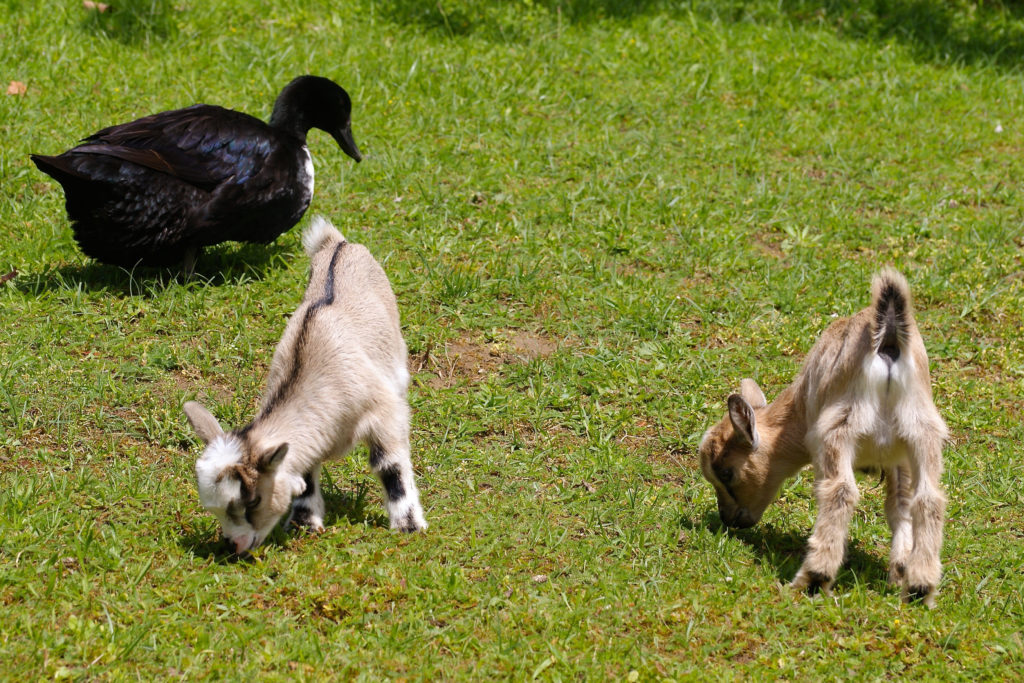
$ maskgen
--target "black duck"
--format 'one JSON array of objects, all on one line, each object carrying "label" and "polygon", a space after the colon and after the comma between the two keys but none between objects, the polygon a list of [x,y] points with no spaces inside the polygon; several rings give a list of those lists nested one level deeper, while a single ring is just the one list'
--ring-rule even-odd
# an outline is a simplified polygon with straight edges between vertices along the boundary
[{"label": "black duck", "polygon": [[313,192],[313,165],[305,142],[309,128],[318,128],[332,135],[344,152],[358,162],[362,159],[351,132],[351,101],[345,90],[329,79],[309,75],[296,78],[284,88],[275,103],[269,124],[247,114],[204,103],[156,114],[101,130],[59,156],[31,155],[34,164],[62,184],[75,238],[85,254],[100,261],[120,266],[184,264],[189,271],[202,247],[228,241],[268,243],[295,225],[309,206]]}]

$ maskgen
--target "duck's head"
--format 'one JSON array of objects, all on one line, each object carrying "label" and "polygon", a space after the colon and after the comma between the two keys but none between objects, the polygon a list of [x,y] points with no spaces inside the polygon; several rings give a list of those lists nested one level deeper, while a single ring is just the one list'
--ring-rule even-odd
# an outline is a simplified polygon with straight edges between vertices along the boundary
[{"label": "duck's head", "polygon": [[330,134],[346,154],[359,163],[362,157],[352,135],[351,124],[351,101],[347,91],[329,79],[310,75],[296,77],[285,87],[276,100],[270,122],[271,126],[285,130],[304,140],[310,128],[318,128]]}]

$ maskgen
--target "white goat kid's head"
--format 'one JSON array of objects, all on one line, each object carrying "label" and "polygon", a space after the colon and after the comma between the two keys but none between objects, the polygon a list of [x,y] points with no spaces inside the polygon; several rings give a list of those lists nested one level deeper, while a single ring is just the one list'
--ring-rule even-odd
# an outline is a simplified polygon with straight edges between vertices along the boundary
[{"label": "white goat kid's head", "polygon": [[740,393],[728,396],[728,413],[720,422],[707,430],[699,447],[699,457],[703,476],[713,485],[716,493],[720,518],[728,527],[747,528],[756,524],[774,497],[777,489],[765,485],[769,475],[765,459],[756,457],[762,441],[756,418],[767,406],[766,397],[753,379],[743,379]]},{"label": "white goat kid's head", "polygon": [[256,452],[238,434],[225,432],[212,414],[198,402],[187,402],[184,406],[185,413],[197,434],[207,446],[195,464],[200,501],[204,508],[215,515],[220,522],[223,534],[236,553],[242,553],[260,544],[288,510],[292,496],[275,495],[277,471],[288,450],[287,443]]}]

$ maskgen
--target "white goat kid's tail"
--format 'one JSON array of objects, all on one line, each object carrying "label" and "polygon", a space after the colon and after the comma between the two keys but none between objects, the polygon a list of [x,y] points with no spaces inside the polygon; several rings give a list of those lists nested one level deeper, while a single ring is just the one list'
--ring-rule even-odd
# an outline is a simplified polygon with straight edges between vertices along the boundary
[{"label": "white goat kid's tail", "polygon": [[873,348],[890,366],[898,360],[903,352],[907,351],[913,323],[912,301],[908,283],[904,276],[892,268],[886,268],[874,277],[872,285],[872,307],[874,314],[872,325]]},{"label": "white goat kid's tail", "polygon": [[302,244],[307,256],[311,257],[319,251],[327,244],[345,240],[344,236],[326,219],[322,216],[318,215],[313,217],[311,222],[302,235]]}]

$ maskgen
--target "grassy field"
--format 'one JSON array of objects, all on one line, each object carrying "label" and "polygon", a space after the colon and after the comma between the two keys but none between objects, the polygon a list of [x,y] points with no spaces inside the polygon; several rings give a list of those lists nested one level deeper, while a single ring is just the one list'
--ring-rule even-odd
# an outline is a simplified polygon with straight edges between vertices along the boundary
[{"label": "grassy field", "polygon": [[[361,0],[346,3],[124,0],[102,15],[69,3],[0,2],[0,88],[21,81],[26,92],[0,96],[0,275],[16,269],[0,298],[0,678],[476,678],[544,679],[919,678],[1008,679],[1024,677],[1024,521],[1021,411],[1024,407],[1024,201],[1018,180],[1024,175],[1024,13],[1014,2],[947,0],[527,0],[506,2]],[[279,533],[247,562],[233,562],[223,553],[215,520],[199,507],[192,466],[199,450],[180,405],[198,397],[226,424],[242,425],[253,416],[272,350],[306,283],[298,227],[269,247],[228,245],[206,253],[192,282],[165,272],[128,272],[88,262],[71,239],[59,187],[30,164],[29,152],[56,153],[100,127],[203,100],[266,117],[279,88],[302,72],[331,76],[353,95],[353,130],[366,159],[356,167],[323,132],[310,135],[318,182],[312,206],[385,264],[399,300],[412,368],[413,452],[430,530],[414,537],[390,533],[364,448],[326,469],[327,531],[316,537]],[[797,477],[754,529],[730,533],[718,524],[713,493],[695,468],[698,439],[744,376],[756,377],[771,398],[792,379],[804,354],[830,320],[866,306],[871,273],[889,263],[909,278],[931,358],[936,401],[952,430],[944,478],[949,501],[938,609],[904,605],[885,581],[888,537],[877,478],[863,478],[847,561],[833,597],[812,599],[788,591],[815,514],[809,475]]]}]

